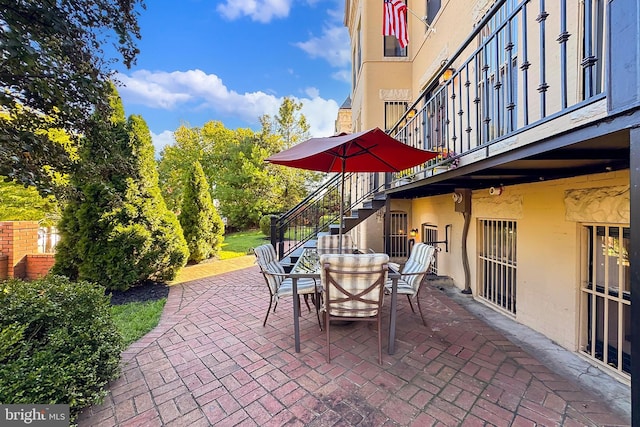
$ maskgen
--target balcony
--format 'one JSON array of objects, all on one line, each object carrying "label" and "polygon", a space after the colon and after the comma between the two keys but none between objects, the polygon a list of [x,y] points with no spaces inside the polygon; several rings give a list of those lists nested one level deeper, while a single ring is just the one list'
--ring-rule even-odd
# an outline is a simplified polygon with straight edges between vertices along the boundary
[{"label": "balcony", "polygon": [[625,15],[625,5],[595,0],[565,0],[556,2],[504,1],[496,3],[452,56],[440,64],[440,69],[392,130],[391,135],[409,145],[442,153],[437,159],[393,176],[387,193],[405,197],[417,197],[449,193],[460,187],[475,189],[504,186],[629,168],[629,141],[624,129],[638,122],[637,101],[624,106],[620,92],[611,88],[610,82],[618,77],[624,78],[623,70],[606,64],[624,56],[613,43],[625,41],[625,32],[616,30],[611,21]]}]

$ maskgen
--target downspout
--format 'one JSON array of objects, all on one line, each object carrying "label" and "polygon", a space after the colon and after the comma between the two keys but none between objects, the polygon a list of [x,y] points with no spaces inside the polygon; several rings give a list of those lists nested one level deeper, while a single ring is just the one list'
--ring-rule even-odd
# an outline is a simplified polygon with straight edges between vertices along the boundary
[{"label": "downspout", "polygon": [[471,212],[463,212],[464,222],[461,245],[462,247],[462,261],[464,270],[465,278],[465,284],[464,288],[460,293],[467,294],[471,294],[470,279],[471,281],[469,263],[467,247],[467,240],[469,228],[471,220]]},{"label": "downspout", "polygon": [[465,294],[471,294],[471,279],[468,255],[467,244],[468,233],[471,219],[471,212],[472,190],[465,188],[456,188],[453,196],[455,212],[463,213],[464,223],[461,241],[462,256],[462,260],[465,277],[465,284],[464,288],[461,292]]}]

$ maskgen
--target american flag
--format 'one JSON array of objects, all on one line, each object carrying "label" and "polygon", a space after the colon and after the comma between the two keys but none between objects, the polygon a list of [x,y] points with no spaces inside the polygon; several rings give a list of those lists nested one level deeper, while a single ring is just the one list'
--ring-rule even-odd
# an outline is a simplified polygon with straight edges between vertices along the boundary
[{"label": "american flag", "polygon": [[406,14],[407,8],[405,4],[402,0],[384,0],[383,23],[383,35],[387,36],[392,35],[396,37],[402,49],[408,45],[408,39],[406,21]]}]

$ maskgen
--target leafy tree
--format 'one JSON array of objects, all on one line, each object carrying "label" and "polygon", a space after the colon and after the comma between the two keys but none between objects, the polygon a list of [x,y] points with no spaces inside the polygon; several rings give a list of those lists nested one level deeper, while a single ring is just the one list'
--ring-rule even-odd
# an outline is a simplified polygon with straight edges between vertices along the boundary
[{"label": "leafy tree", "polygon": [[48,226],[55,225],[59,219],[60,215],[58,204],[56,200],[53,196],[42,197],[34,187],[26,187],[13,181],[4,181],[0,176],[0,221],[38,221],[44,226]]},{"label": "leafy tree", "polygon": [[302,106],[302,102],[295,102],[294,98],[285,97],[279,109],[279,113],[273,119],[268,115],[262,116],[260,120],[264,131],[278,135],[282,138],[283,146],[278,149],[284,149],[289,148],[305,140],[310,138],[309,131],[310,127],[304,115],[300,113]]},{"label": "leafy tree", "polygon": [[290,98],[284,98],[277,115],[273,118],[268,115],[260,117],[262,128],[258,133],[241,129],[237,130],[235,139],[217,143],[213,163],[217,165],[218,175],[214,190],[215,198],[220,201],[220,211],[228,220],[228,224],[236,228],[257,227],[263,215],[285,211],[294,206],[307,195],[309,190],[317,183],[321,175],[314,172],[268,164],[264,160],[271,155],[309,138],[309,126],[304,116],[300,112],[302,104]]},{"label": "leafy tree", "polygon": [[216,147],[225,147],[228,141],[235,139],[235,132],[224,127],[223,123],[216,121],[206,122],[203,127],[189,127],[183,124],[173,133],[176,141],[175,145],[165,147],[161,155],[161,159],[158,166],[161,190],[168,207],[175,212],[179,212],[182,202],[183,190],[195,161],[200,162],[208,182],[214,184],[218,175],[218,169],[222,160],[219,154],[224,154]]},{"label": "leafy tree", "polygon": [[161,153],[161,159],[158,163],[158,168],[161,192],[168,208],[177,213],[180,211],[185,184],[188,178],[186,174],[190,169],[189,166],[195,162],[202,160],[203,152],[199,128],[191,128],[185,125],[181,125],[174,133],[175,144],[166,146]]},{"label": "leafy tree", "polygon": [[[309,127],[305,116],[301,114],[302,102],[295,102],[292,98],[285,97],[279,109],[279,114],[272,119],[267,115],[262,116],[260,120],[262,125],[261,138],[265,143],[264,147],[270,155],[291,147],[310,138]],[[307,195],[310,189],[314,188],[321,179],[323,175],[316,172],[276,165],[269,165],[267,169],[270,175],[276,177],[278,184],[274,189],[276,193],[273,197],[276,202],[272,212],[281,212],[294,206]]]},{"label": "leafy tree", "polygon": [[179,218],[190,253],[188,260],[198,262],[210,258],[219,252],[223,240],[224,224],[213,203],[210,195],[207,181],[200,163],[196,161],[191,169],[190,178],[185,186],[181,210]]},{"label": "leafy tree", "polygon": [[274,190],[278,184],[267,172],[267,166],[264,161],[267,156],[267,152],[264,148],[259,137],[250,130],[245,129],[236,131],[236,139],[226,147],[222,162],[224,165],[218,169],[218,176],[214,190],[215,198],[219,200],[221,213],[227,218],[229,225],[236,229],[244,229],[257,226],[264,213],[272,211],[274,207]]},{"label": "leafy tree", "polygon": [[61,240],[57,248],[54,272],[78,279],[100,283],[109,289],[125,289],[147,279],[158,280],[170,280],[186,262],[188,251],[177,217],[167,209],[158,186],[158,176],[154,159],[154,152],[149,129],[141,116],[131,116],[126,122],[119,97],[115,93],[112,97],[112,114],[108,117],[96,115],[95,119],[99,122],[93,129],[81,151],[82,163],[89,169],[79,171],[73,176],[78,192],[66,207],[60,224]]},{"label": "leafy tree", "polygon": [[[72,166],[74,147],[92,124],[91,114],[108,108],[109,78],[114,62],[120,57],[127,68],[133,63],[138,52],[136,43],[140,36],[137,20],[139,14],[137,6],[145,8],[143,0],[89,0],[80,2],[75,0],[42,1],[0,0],[0,104],[0,174],[28,185],[34,185],[42,192],[48,192],[54,187],[51,172],[67,173]],[[42,129],[65,130],[70,137],[69,145],[62,144]],[[106,56],[104,49],[113,46],[117,54]]]},{"label": "leafy tree", "polygon": [[310,126],[307,121],[305,116],[301,114],[302,102],[296,102],[291,98],[285,97],[279,109],[279,113],[275,118],[277,124],[276,133],[282,137],[284,141],[284,147],[288,148],[310,138],[309,130]]},{"label": "leafy tree", "polygon": [[229,130],[221,122],[209,121],[201,128],[190,128],[182,125],[175,133],[176,145],[164,149],[159,166],[161,186],[168,205],[175,211],[180,207],[187,178],[186,173],[195,161],[200,161],[207,181],[211,184],[212,198],[218,201],[220,214],[228,219],[228,227],[240,229],[258,226],[260,218],[266,214],[281,212],[295,205],[307,195],[309,189],[315,185],[321,175],[313,172],[264,163],[267,157],[307,138],[309,127],[304,116],[300,112],[302,105],[289,98],[285,98],[276,117],[265,115],[260,118],[262,128],[258,133],[248,129]]}]

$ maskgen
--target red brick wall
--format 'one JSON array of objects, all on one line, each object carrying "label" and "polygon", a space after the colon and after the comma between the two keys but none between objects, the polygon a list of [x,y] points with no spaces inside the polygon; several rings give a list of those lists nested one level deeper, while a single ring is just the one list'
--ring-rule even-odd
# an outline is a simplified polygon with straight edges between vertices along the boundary
[{"label": "red brick wall", "polygon": [[13,277],[13,227],[12,223],[8,222],[0,222],[0,254],[4,255],[7,259],[6,262],[9,267],[7,271],[7,277]]},{"label": "red brick wall", "polygon": [[1,254],[0,255],[0,280],[2,280],[8,278],[8,259],[7,255]]},{"label": "red brick wall", "polygon": [[[0,255],[6,256],[6,270],[5,277],[11,278],[11,277],[32,279],[45,275],[54,263],[53,255],[42,255],[38,254],[38,232],[39,226],[37,222],[33,221],[6,221],[0,223]],[[0,260],[0,278],[2,278],[2,263]],[[35,258],[29,261],[30,256]]]},{"label": "red brick wall", "polygon": [[52,254],[30,254],[26,256],[26,279],[33,280],[41,277],[46,275],[55,262],[55,256]]},{"label": "red brick wall", "polygon": [[27,274],[27,257],[25,256],[14,265],[12,270],[11,272],[11,268],[9,272],[11,277],[23,279],[26,278]]}]

